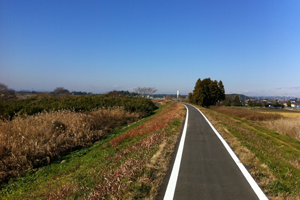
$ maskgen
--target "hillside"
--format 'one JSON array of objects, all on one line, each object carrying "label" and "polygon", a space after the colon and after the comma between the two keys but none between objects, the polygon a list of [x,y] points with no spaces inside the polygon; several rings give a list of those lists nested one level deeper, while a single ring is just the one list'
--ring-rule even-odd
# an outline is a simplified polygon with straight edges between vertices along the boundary
[{"label": "hillside", "polygon": [[154,115],[148,117],[140,121],[121,128],[115,128],[109,135],[90,147],[75,151],[66,156],[60,157],[55,160],[51,161],[50,165],[38,168],[28,172],[24,177],[11,179],[8,184],[1,185],[0,199],[103,199],[122,199],[126,198],[140,199],[142,198],[155,199],[157,193],[167,168],[185,116],[185,109],[182,104],[174,103],[169,103],[156,110]]},{"label": "hillside", "polygon": [[226,97],[231,97],[233,100],[235,96],[238,95],[241,101],[242,100],[246,100],[250,98],[250,97],[247,96],[243,94],[238,94],[235,93],[231,94],[226,94]]}]

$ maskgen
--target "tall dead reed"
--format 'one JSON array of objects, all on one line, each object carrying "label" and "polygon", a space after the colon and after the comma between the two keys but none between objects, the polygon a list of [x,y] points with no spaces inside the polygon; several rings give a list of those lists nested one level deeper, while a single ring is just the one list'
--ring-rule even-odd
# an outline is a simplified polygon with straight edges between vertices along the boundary
[{"label": "tall dead reed", "polygon": [[296,139],[300,140],[300,118],[286,117],[287,118],[282,118],[277,120],[273,120],[271,121],[265,122],[265,126],[268,128],[272,129],[281,134],[283,134]]},{"label": "tall dead reed", "polygon": [[77,148],[88,146],[97,140],[109,133],[113,128],[130,123],[139,119],[139,114],[135,113],[130,113],[121,108],[117,107],[116,108],[96,110],[88,113],[77,113],[72,111],[64,110],[40,113],[32,116],[22,117],[17,117],[11,121],[0,121],[0,183],[7,181],[12,177],[21,176],[27,170],[49,163],[51,159],[63,153],[69,152]]}]

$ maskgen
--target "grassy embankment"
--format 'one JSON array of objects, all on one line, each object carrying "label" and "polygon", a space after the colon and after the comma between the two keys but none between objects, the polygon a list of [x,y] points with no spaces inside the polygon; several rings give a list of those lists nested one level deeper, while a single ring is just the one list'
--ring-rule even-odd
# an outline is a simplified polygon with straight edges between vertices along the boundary
[{"label": "grassy embankment", "polygon": [[[224,138],[239,157],[242,163],[246,165],[248,169],[259,185],[268,196],[271,199],[300,199],[300,141],[280,133],[279,133],[265,126],[270,123],[276,123],[281,120],[289,120],[278,114],[260,113],[257,111],[239,108],[213,107],[210,109],[200,108],[202,112],[203,112],[222,135]],[[295,132],[296,135],[300,134],[299,132]],[[296,125],[299,125],[299,119]],[[294,125],[289,128],[292,129]]]},{"label": "grassy embankment", "polygon": [[[56,97],[43,95],[32,98],[23,100],[13,100],[4,102],[0,102],[0,112],[2,120],[0,120],[0,184],[7,181],[12,177],[21,176],[25,171],[45,165],[55,158],[77,149],[89,146],[95,142],[108,135],[112,129],[130,123],[150,114],[156,109],[154,103],[144,98],[122,98],[108,97],[104,95],[81,96],[77,97],[69,96],[58,96]],[[8,113],[19,113],[16,115],[11,115]]]},{"label": "grassy embankment", "polygon": [[154,199],[157,193],[170,159],[181,128],[185,113],[185,109],[183,105],[176,103],[170,103],[159,108],[155,114],[129,126],[121,128],[115,128],[107,137],[90,147],[73,152],[70,154],[52,161],[50,165],[40,168],[36,171],[28,172],[25,177],[12,179],[9,184],[3,185],[0,194],[0,199],[109,199],[136,199],[145,198]]}]

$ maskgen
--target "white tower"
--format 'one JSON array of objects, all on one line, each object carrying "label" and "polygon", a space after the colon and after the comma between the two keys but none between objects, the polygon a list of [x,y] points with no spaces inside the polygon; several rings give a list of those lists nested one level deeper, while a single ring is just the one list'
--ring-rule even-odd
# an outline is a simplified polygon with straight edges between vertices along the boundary
[{"label": "white tower", "polygon": [[179,98],[179,90],[177,90],[177,98]]}]

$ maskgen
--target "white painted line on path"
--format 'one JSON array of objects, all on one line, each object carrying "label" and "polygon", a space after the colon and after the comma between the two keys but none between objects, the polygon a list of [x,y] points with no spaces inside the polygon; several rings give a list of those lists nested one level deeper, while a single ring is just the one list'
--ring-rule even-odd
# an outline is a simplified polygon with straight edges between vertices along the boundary
[{"label": "white painted line on path", "polygon": [[188,108],[187,106],[183,104],[186,108],[187,109],[185,122],[184,127],[181,138],[177,153],[176,157],[171,174],[166,191],[164,196],[164,200],[169,200],[173,199],[177,182],[180,166],[184,145],[186,134],[188,119],[188,115],[189,113]]},{"label": "white painted line on path", "polygon": [[218,132],[206,117],[198,108],[192,105],[190,106],[192,106],[198,110],[203,116],[211,127],[215,133],[221,141],[225,147],[227,151],[228,151],[232,158],[235,162],[241,171],[252,188],[258,197],[259,199],[264,200],[268,200],[268,199],[261,189],[250,174],[244,166],[240,161],[233,151],[227,143]]}]

